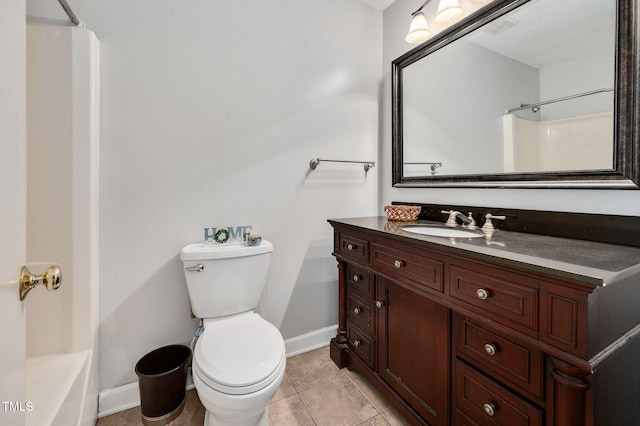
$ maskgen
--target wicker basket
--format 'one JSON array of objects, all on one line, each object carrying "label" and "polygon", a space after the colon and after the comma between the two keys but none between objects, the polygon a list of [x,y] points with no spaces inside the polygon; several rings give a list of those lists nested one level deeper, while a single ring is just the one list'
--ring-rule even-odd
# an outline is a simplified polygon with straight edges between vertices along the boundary
[{"label": "wicker basket", "polygon": [[420,206],[391,205],[390,205],[384,207],[384,209],[387,214],[388,220],[393,221],[404,221],[404,222],[416,220],[421,210]]}]

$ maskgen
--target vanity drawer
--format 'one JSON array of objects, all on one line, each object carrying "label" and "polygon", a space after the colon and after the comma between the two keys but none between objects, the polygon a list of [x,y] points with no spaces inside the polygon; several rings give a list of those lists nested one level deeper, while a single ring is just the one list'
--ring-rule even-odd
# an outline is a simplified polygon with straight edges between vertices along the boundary
[{"label": "vanity drawer", "polygon": [[469,308],[496,321],[507,319],[510,323],[509,326],[535,336],[538,330],[539,300],[538,280],[530,277],[495,268],[485,264],[466,262],[461,262],[449,265],[449,292],[453,298],[464,303]]},{"label": "vanity drawer", "polygon": [[375,313],[373,310],[371,302],[366,302],[362,299],[358,297],[352,292],[348,292],[347,297],[347,315],[350,320],[364,331],[372,335],[375,331]]},{"label": "vanity drawer", "polygon": [[352,352],[358,355],[370,368],[375,369],[375,339],[358,329],[349,319],[347,322],[347,337],[349,348]]},{"label": "vanity drawer", "polygon": [[529,348],[525,345],[505,338],[474,323],[468,319],[456,314],[454,318],[454,343],[457,354],[464,356],[483,370],[487,370],[504,379],[509,383],[522,388],[537,397],[543,398],[544,384],[543,355],[540,351]]},{"label": "vanity drawer", "polygon": [[338,253],[343,256],[353,259],[362,263],[368,263],[369,251],[369,241],[347,234],[340,232],[338,236]]},{"label": "vanity drawer", "polygon": [[544,417],[543,411],[537,407],[524,400],[480,373],[460,360],[456,360],[455,367],[454,389],[455,407],[467,416],[473,421],[483,425],[526,426],[542,426]]},{"label": "vanity drawer", "polygon": [[348,289],[359,293],[364,296],[368,300],[374,300],[375,292],[375,288],[372,277],[366,269],[350,264],[348,264],[346,268],[346,275],[347,287]]},{"label": "vanity drawer", "polygon": [[408,284],[416,288],[416,283],[421,287],[426,287],[441,293],[444,292],[444,284],[443,275],[444,265],[442,261],[430,257],[426,255],[416,253],[401,249],[375,243],[372,243],[371,249],[372,253],[371,260],[372,266],[383,272],[392,275],[395,280]]}]

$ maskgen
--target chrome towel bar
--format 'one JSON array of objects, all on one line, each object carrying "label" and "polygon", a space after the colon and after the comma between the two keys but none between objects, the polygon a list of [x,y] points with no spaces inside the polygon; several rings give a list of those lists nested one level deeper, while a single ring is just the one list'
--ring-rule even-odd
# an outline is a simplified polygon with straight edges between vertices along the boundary
[{"label": "chrome towel bar", "polygon": [[349,163],[364,164],[364,171],[367,172],[375,166],[375,162],[371,161],[363,161],[341,160],[332,160],[316,158],[309,161],[309,168],[314,171],[320,162],[332,162],[345,163]]}]

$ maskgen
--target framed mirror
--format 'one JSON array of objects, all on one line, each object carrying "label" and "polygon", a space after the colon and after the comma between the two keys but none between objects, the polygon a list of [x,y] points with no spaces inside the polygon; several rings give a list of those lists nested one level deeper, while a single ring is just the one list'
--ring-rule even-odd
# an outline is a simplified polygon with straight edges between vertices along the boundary
[{"label": "framed mirror", "polygon": [[478,12],[398,58],[392,64],[393,186],[398,187],[509,187],[638,189],[640,176],[638,72],[638,1],[631,0],[497,0]]}]

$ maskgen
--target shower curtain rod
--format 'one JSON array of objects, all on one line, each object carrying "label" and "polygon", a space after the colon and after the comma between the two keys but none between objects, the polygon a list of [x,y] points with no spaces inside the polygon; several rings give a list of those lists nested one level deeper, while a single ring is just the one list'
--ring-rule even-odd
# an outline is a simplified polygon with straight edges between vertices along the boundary
[{"label": "shower curtain rod", "polygon": [[522,110],[535,108],[541,106],[549,104],[572,99],[586,96],[600,93],[613,91],[613,88],[605,88],[596,90],[573,95],[541,102],[530,104],[523,104],[519,107],[514,108],[506,110],[505,113],[509,114],[510,113]]},{"label": "shower curtain rod", "polygon": [[60,4],[66,13],[70,20],[75,26],[79,26],[81,24],[80,23],[78,19],[66,0],[58,0]]}]

